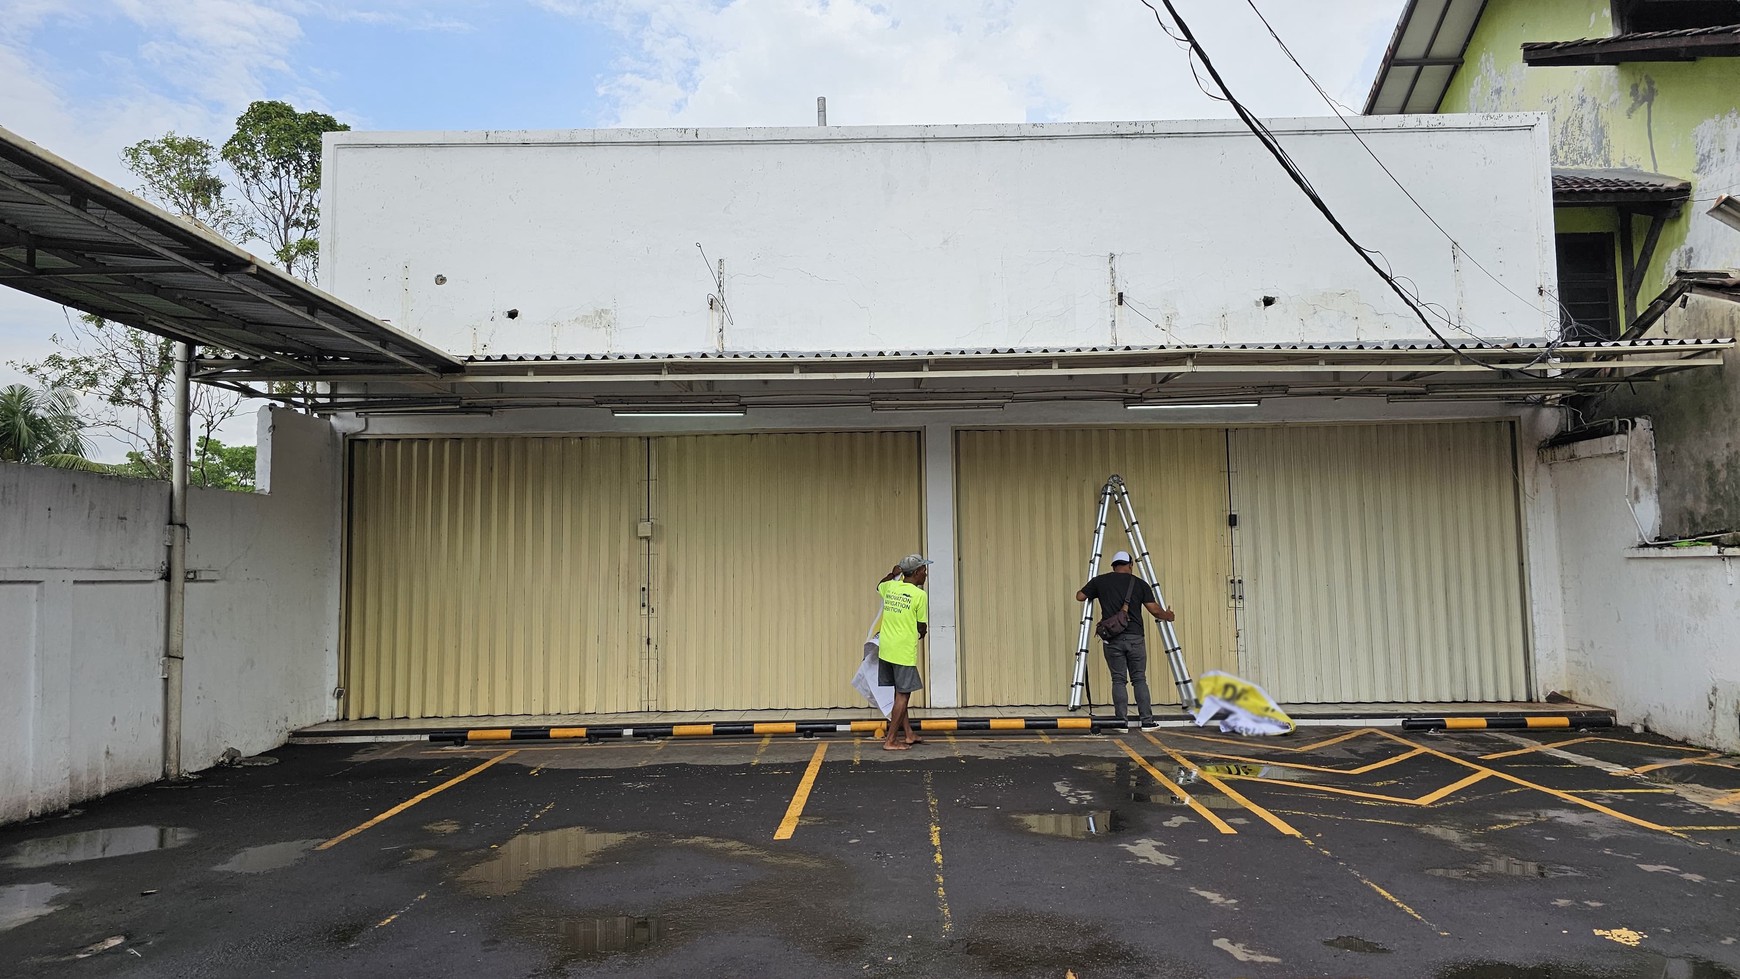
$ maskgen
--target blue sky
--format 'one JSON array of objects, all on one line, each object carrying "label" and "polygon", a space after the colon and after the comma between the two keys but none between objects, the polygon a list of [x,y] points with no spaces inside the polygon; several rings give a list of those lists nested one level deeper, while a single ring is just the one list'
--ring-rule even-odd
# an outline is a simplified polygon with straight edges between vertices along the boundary
[{"label": "blue sky", "polygon": [[[862,124],[1196,118],[1229,114],[1195,88],[1184,57],[1137,0],[0,0],[0,124],[125,187],[134,185],[117,158],[123,146],[173,130],[221,142],[248,102],[268,97],[330,112],[354,128],[379,130],[588,128],[622,125],[805,125],[814,121],[814,96],[828,95],[831,123]],[[1404,0],[1257,0],[1288,44],[1331,94],[1357,110]],[[1234,0],[1175,0],[1240,95],[1265,116],[1324,115],[1329,110],[1269,39],[1249,7]],[[60,308],[0,289],[0,385],[19,379],[6,362],[41,358],[64,321]]]}]

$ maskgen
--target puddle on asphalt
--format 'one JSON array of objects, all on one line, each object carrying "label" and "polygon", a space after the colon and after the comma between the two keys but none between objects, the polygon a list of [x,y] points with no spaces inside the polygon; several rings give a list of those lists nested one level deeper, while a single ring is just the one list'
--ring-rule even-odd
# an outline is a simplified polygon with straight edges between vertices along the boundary
[{"label": "puddle on asphalt", "polygon": [[1388,954],[1390,950],[1379,944],[1354,936],[1340,936],[1336,938],[1323,940],[1322,944],[1329,947],[1347,951],[1363,953],[1381,953]]},{"label": "puddle on asphalt", "polygon": [[1524,966],[1497,962],[1475,962],[1456,965],[1438,974],[1437,979],[1664,979],[1740,979],[1726,967],[1701,959],[1673,958],[1643,953],[1628,958],[1627,963],[1616,968],[1550,964]]},{"label": "puddle on asphalt", "polygon": [[270,844],[244,849],[227,861],[213,868],[219,871],[243,873],[261,873],[284,868],[296,862],[322,840],[316,839],[307,839]]},{"label": "puddle on asphalt", "polygon": [[49,883],[28,883],[0,886],[0,932],[19,926],[60,909],[54,899],[68,889]]},{"label": "puddle on asphalt", "polygon": [[599,832],[579,826],[519,835],[494,850],[490,858],[466,871],[458,880],[466,889],[481,896],[502,896],[516,892],[532,877],[546,870],[579,868],[588,865],[602,852],[634,839],[638,834]]},{"label": "puddle on asphalt", "polygon": [[178,847],[193,839],[195,831],[181,827],[132,826],[86,831],[26,841],[12,847],[9,854],[0,864],[17,868],[32,868],[120,856]]},{"label": "puddle on asphalt", "polygon": [[1107,835],[1126,829],[1126,822],[1121,813],[1114,810],[1096,810],[1098,811],[1062,813],[1011,814],[1011,818],[1018,828],[1038,834],[1071,839],[1083,839]]},{"label": "puddle on asphalt", "polygon": [[1520,860],[1503,856],[1491,856],[1466,866],[1450,868],[1432,868],[1425,871],[1428,875],[1455,879],[1474,880],[1497,876],[1505,876],[1529,878],[1544,878],[1582,875],[1569,868]]},{"label": "puddle on asphalt", "polygon": [[604,916],[559,921],[554,938],[565,960],[600,958],[618,954],[637,952],[663,941],[666,936],[666,924],[662,917]]}]

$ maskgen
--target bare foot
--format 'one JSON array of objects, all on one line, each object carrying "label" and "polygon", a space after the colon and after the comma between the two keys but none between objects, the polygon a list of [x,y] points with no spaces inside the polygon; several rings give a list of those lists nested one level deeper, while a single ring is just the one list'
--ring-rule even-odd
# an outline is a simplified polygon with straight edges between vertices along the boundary
[{"label": "bare foot", "polygon": [[908,750],[910,746],[902,743],[894,742],[883,744],[884,750],[893,751],[901,751]]},{"label": "bare foot", "polygon": [[904,742],[909,746],[923,744],[927,743],[927,740],[920,737],[912,737]]}]

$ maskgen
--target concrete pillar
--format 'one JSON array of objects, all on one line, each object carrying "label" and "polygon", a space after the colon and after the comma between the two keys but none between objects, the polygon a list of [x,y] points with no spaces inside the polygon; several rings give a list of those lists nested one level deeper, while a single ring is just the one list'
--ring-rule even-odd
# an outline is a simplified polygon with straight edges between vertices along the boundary
[{"label": "concrete pillar", "polygon": [[933,561],[927,586],[929,605],[929,675],[926,679],[927,705],[933,707],[957,707],[961,704],[956,616],[957,573],[955,506],[955,464],[953,430],[949,424],[930,424],[923,431],[924,493],[926,537],[925,556]]}]

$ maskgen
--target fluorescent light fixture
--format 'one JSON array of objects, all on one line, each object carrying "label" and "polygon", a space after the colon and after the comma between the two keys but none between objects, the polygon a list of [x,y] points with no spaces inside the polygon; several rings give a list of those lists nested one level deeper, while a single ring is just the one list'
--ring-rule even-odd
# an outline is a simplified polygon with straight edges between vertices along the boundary
[{"label": "fluorescent light fixture", "polygon": [[1124,407],[1129,410],[1172,410],[1195,409],[1232,409],[1255,408],[1260,406],[1260,401],[1248,401],[1201,403],[1180,402],[1162,403],[1126,402]]},{"label": "fluorescent light fixture", "polygon": [[637,407],[618,407],[610,409],[615,417],[651,418],[686,418],[727,417],[743,417],[747,410],[741,406],[715,405],[690,408],[666,406],[641,408]]},{"label": "fluorescent light fixture", "polygon": [[953,411],[1000,410],[1005,409],[1007,402],[999,400],[949,400],[945,399],[933,400],[915,400],[873,400],[870,405],[872,411]]},{"label": "fluorescent light fixture", "polygon": [[1740,232],[1740,198],[1728,195],[1720,195],[1713,206],[1707,212],[1710,216],[1736,230]]}]

